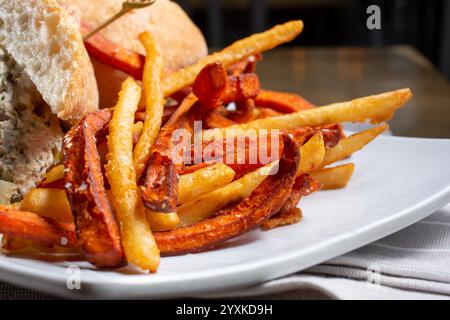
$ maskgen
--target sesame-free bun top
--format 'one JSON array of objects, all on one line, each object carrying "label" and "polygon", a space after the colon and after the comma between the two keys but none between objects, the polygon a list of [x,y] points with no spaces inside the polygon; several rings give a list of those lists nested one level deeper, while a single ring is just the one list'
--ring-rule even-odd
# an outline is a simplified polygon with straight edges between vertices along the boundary
[{"label": "sesame-free bun top", "polygon": [[[100,32],[107,39],[125,48],[145,54],[144,49],[138,38],[139,34],[145,31],[151,31],[162,51],[166,69],[178,69],[194,63],[207,54],[207,48],[204,36],[178,4],[168,0],[157,0],[154,4],[148,7],[134,10],[116,21]],[[65,6],[75,5],[79,8],[82,22],[91,27],[96,27],[120,11],[122,7],[123,0],[57,0]]]},{"label": "sesame-free bun top", "polygon": [[44,100],[59,118],[65,120],[78,119],[86,113],[98,109],[98,92],[92,64],[86,51],[76,21],[54,0],[30,0],[26,1],[8,0],[0,0],[0,46],[5,49],[24,70],[34,84]]}]

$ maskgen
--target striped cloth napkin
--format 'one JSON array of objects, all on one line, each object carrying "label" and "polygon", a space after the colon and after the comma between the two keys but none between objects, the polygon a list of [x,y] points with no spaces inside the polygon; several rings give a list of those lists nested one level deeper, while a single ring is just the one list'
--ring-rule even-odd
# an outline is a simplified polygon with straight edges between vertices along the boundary
[{"label": "striped cloth napkin", "polygon": [[225,297],[280,298],[321,298],[344,299],[450,299],[450,204],[428,217],[396,233],[361,248],[308,269],[296,274],[268,282],[258,286],[244,290],[226,293]]}]

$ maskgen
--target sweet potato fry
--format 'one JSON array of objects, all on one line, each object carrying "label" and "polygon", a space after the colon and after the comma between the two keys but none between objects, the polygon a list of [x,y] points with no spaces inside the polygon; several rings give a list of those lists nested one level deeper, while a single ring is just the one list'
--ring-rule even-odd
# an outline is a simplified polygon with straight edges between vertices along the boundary
[{"label": "sweet potato fry", "polygon": [[72,247],[77,247],[78,245],[75,229],[73,223],[59,223],[48,218],[40,217],[39,215],[29,212],[0,206],[0,233],[12,237],[17,237],[35,242],[44,245],[56,245]]},{"label": "sweet potato fry", "polygon": [[104,179],[99,155],[96,144],[96,139],[106,133],[112,112],[108,109],[104,109],[85,116],[78,125],[72,128],[65,136],[63,142],[63,151],[64,165],[66,169],[65,178],[65,185],[67,196],[71,205],[80,245],[85,256],[88,261],[99,267],[114,267],[123,266],[126,262],[120,239],[119,229],[113,212],[106,195]]},{"label": "sweet potato fry", "polygon": [[173,150],[175,144],[183,142],[179,141],[173,141],[172,135],[176,129],[181,128],[187,113],[193,105],[197,102],[197,98],[191,93],[163,127],[162,127],[158,137],[151,151],[151,156],[144,184],[142,188],[142,196],[145,206],[153,211],[170,213],[176,211],[178,195],[178,189],[179,173],[182,167],[182,154],[174,154]]},{"label": "sweet potato fry", "polygon": [[203,110],[211,110],[234,101],[239,102],[244,102],[245,100],[254,98],[258,95],[260,86],[258,77],[254,74],[243,74],[236,77],[234,76],[228,76],[225,68],[220,62],[217,62],[206,65],[200,72],[196,78],[193,87],[193,92],[197,98],[198,98]]},{"label": "sweet potato fry", "polygon": [[277,91],[261,90],[255,100],[257,106],[270,108],[276,111],[283,113],[291,113],[308,109],[315,107],[314,105],[297,94],[281,92]]},{"label": "sweet potato fry", "polygon": [[272,215],[277,212],[289,196],[292,187],[299,162],[299,153],[296,144],[287,136],[285,137],[283,155],[279,162],[279,169],[277,174],[269,176],[252,192],[250,196],[242,201],[234,207],[220,212],[214,217],[190,226],[180,228],[166,232],[155,232],[155,238],[163,255],[176,255],[204,250],[218,245],[230,239],[238,236],[257,227]]},{"label": "sweet potato fry", "polygon": [[189,174],[181,175],[179,182],[178,204],[182,204],[193,200],[204,194],[211,192],[227,185],[234,179],[235,173],[231,168],[224,164],[215,164],[193,172]]},{"label": "sweet potato fry", "polygon": [[133,152],[133,159],[137,180],[139,180],[149,160],[151,148],[157,136],[161,126],[164,109],[164,100],[160,84],[163,65],[162,53],[153,37],[148,31],[140,35],[140,39],[146,49],[146,59],[143,78],[145,98],[146,100],[146,116],[143,129]]},{"label": "sweet potato fry", "polygon": [[67,223],[73,223],[73,217],[69,202],[66,196],[65,190],[61,189],[41,188],[36,188],[27,193],[20,204],[20,210],[32,212],[44,217],[51,218],[56,221]]},{"label": "sweet potato fry", "polygon": [[277,227],[288,225],[296,223],[300,221],[302,217],[302,212],[300,208],[298,208],[294,207],[289,210],[285,211],[282,211],[274,215],[263,223],[261,225],[261,229],[265,231],[267,231],[273,229]]},{"label": "sweet potato fry", "polygon": [[[98,33],[96,33],[89,38],[84,42],[86,49],[90,56],[105,64],[122,71],[132,76],[138,80],[142,78],[145,61],[145,57],[134,51],[126,49],[108,40]],[[89,32],[91,28],[90,28],[85,24],[81,24],[81,34]]]},{"label": "sweet potato fry", "polygon": [[348,157],[355,152],[362,148],[374,139],[389,127],[386,125],[381,125],[364,131],[356,133],[349,137],[341,139],[339,143],[334,147],[326,151],[321,167],[328,165],[337,161],[342,160]]},{"label": "sweet potato fry", "polygon": [[130,78],[123,83],[118,102],[114,109],[113,115],[109,125],[107,164],[105,167],[112,194],[112,201],[119,224],[123,247],[128,261],[145,270],[156,271],[158,267],[160,258],[158,248],[153,238],[147,219],[144,207],[141,202],[136,181],[136,173],[133,165],[132,150],[132,129],[134,121],[134,114],[137,108],[141,94],[141,88],[135,81]]},{"label": "sweet potato fry", "polygon": [[328,168],[324,168],[310,173],[313,177],[317,179],[323,186],[323,190],[331,189],[335,189],[344,188],[348,183],[354,171],[354,163],[348,163],[334,167]]},{"label": "sweet potato fry", "polygon": [[209,112],[205,118],[205,123],[208,128],[222,128],[230,126],[235,124],[237,123],[229,119],[223,115],[216,109],[214,109]]},{"label": "sweet potato fry", "polygon": [[261,229],[266,230],[272,229],[276,227],[295,223],[301,220],[302,214],[301,210],[297,208],[297,206],[302,196],[303,197],[322,188],[322,184],[309,174],[302,174],[296,178],[290,195],[278,212],[271,217],[261,225]]},{"label": "sweet potato fry", "polygon": [[268,31],[262,33],[256,34],[238,41],[221,51],[210,55],[201,59],[195,64],[180,70],[163,79],[162,86],[164,94],[167,97],[180,90],[193,84],[196,77],[203,68],[210,63],[218,61],[226,67],[238,62],[249,56],[269,50],[283,43],[293,40],[303,29],[303,21],[292,21],[281,25],[276,26]]},{"label": "sweet potato fry", "polygon": [[403,106],[412,96],[410,89],[400,89],[400,90],[389,92],[357,99],[347,102],[331,104],[327,106],[314,108],[298,112],[277,117],[255,120],[245,124],[234,125],[230,127],[219,129],[211,129],[203,132],[203,139],[210,139],[218,135],[223,136],[235,136],[241,134],[249,129],[281,129],[290,130],[305,126],[317,127],[335,123],[346,122],[362,122],[368,119],[373,123],[378,123],[390,119],[395,111],[397,109]]}]

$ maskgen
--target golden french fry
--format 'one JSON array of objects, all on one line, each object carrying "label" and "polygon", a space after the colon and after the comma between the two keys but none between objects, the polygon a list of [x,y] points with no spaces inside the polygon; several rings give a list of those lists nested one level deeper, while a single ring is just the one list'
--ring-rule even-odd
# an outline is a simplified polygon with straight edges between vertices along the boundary
[{"label": "golden french fry", "polygon": [[208,64],[216,61],[221,62],[224,66],[228,66],[244,59],[249,56],[269,50],[283,43],[293,40],[296,36],[300,34],[303,28],[303,21],[297,20],[278,25],[269,30],[237,41],[221,51],[207,56],[201,59],[193,65],[182,69],[170,75],[162,81],[162,87],[165,97],[169,96],[178,91],[192,84],[200,71]]},{"label": "golden french fry", "polygon": [[300,164],[297,172],[297,176],[303,173],[306,173],[314,170],[320,167],[321,163],[322,164],[325,153],[325,147],[323,137],[321,133],[319,132],[309,139],[305,144],[300,147]]},{"label": "golden french fry", "polygon": [[247,197],[262,183],[269,173],[278,163],[278,160],[247,174],[241,178],[219,189],[203,195],[192,201],[186,203],[180,206],[177,211],[180,219],[180,226],[186,226],[194,224],[207,218],[228,204],[234,202],[239,201]]},{"label": "golden french fry", "polygon": [[143,122],[141,121],[137,121],[139,122],[134,123],[132,130],[133,136],[133,138],[139,137],[142,131],[143,127]]},{"label": "golden french fry", "polygon": [[211,192],[228,184],[233,181],[235,174],[234,170],[224,164],[216,164],[198,170],[194,172],[180,176],[179,185],[178,203],[182,204],[193,200],[204,194]]},{"label": "golden french fry", "polygon": [[143,76],[144,90],[146,102],[146,118],[138,141],[133,152],[133,160],[137,179],[139,180],[150,156],[151,147],[156,139],[161,126],[164,109],[164,98],[161,89],[161,76],[163,65],[162,53],[150,32],[145,32],[140,35],[140,39],[146,49],[146,59]]},{"label": "golden french fry", "polygon": [[356,133],[351,136],[344,138],[333,148],[327,149],[322,163],[321,167],[328,165],[337,161],[342,160],[348,157],[355,152],[362,148],[374,139],[389,127],[386,125],[381,125],[364,131]]},{"label": "golden french fry", "polygon": [[175,212],[168,213],[156,212],[148,210],[147,211],[147,217],[150,227],[152,231],[166,231],[174,229],[178,226],[179,222],[179,218],[177,213]]},{"label": "golden french fry", "polygon": [[354,171],[354,164],[352,163],[345,164],[329,168],[324,168],[310,173],[313,177],[317,179],[323,186],[323,190],[330,189],[335,189],[344,188],[347,184],[351,177]]},{"label": "golden french fry", "polygon": [[209,140],[215,137],[228,137],[244,135],[248,132],[257,129],[279,129],[290,130],[305,126],[321,126],[334,123],[349,122],[363,122],[370,119],[372,123],[378,123],[390,119],[395,111],[397,109],[403,106],[412,96],[411,89],[407,88],[371,96],[360,98],[346,102],[332,104],[327,106],[314,108],[293,113],[281,116],[256,120],[243,124],[234,125],[229,127],[206,130],[203,133],[203,138]]},{"label": "golden french fry", "polygon": [[155,272],[159,266],[160,255],[147,220],[145,208],[139,195],[136,180],[136,173],[133,164],[132,152],[133,148],[132,139],[132,131],[134,120],[134,115],[138,105],[141,94],[141,87],[130,77],[123,83],[118,102],[114,110],[112,118],[109,124],[108,149],[106,173],[111,189],[111,199],[119,224],[123,247],[128,261],[143,269]]},{"label": "golden french fry", "polygon": [[44,217],[50,218],[60,222],[68,223],[73,222],[73,217],[69,202],[67,198],[65,190],[61,189],[41,188],[36,188],[28,192],[20,203],[20,210],[32,212]]},{"label": "golden french fry", "polygon": [[64,165],[60,164],[62,165],[58,165],[52,168],[46,173],[44,178],[41,182],[40,184],[41,186],[45,186],[57,181],[64,179]]}]

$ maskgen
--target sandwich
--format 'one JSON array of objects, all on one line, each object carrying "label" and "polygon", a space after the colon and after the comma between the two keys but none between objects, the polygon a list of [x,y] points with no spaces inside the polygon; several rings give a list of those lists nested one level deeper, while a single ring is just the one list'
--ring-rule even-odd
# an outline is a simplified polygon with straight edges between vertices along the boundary
[{"label": "sandwich", "polygon": [[28,1],[0,0],[0,203],[7,204],[17,201],[41,181],[48,169],[60,162],[60,154],[64,127],[75,122],[88,112],[98,109],[98,91],[93,67],[82,40],[77,22],[56,0],[32,0]]},{"label": "sandwich", "polygon": [[[168,0],[158,0],[152,5],[142,9],[135,10],[120,18],[98,33],[101,37],[121,47],[145,56],[145,51],[139,39],[139,35],[143,32],[148,31],[152,33],[162,52],[164,60],[164,66],[167,73],[193,64],[208,53],[206,42],[202,33],[178,4]],[[79,0],[58,0],[66,9],[79,19],[80,24],[86,29],[93,29],[120,11],[122,7],[123,0],[97,0],[93,1]],[[93,57],[92,59],[99,89],[100,107],[112,107],[116,102],[118,93],[122,83],[129,75],[101,62]]]}]

